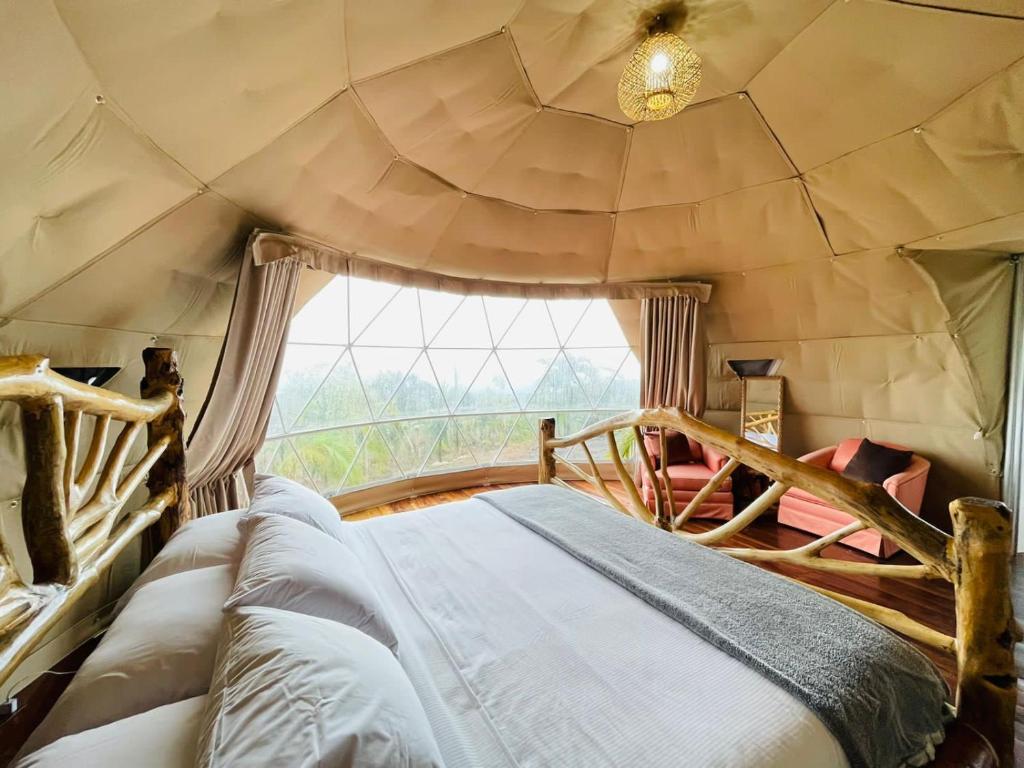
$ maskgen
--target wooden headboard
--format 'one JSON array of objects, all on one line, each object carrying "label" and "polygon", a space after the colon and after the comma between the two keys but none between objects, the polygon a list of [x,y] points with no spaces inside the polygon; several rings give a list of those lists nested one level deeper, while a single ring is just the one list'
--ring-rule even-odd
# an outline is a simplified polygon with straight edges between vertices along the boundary
[{"label": "wooden headboard", "polygon": [[[972,498],[955,499],[950,505],[953,527],[952,537],[911,513],[878,485],[856,481],[780,454],[698,420],[677,408],[630,411],[594,424],[574,434],[557,438],[554,419],[541,420],[539,434],[539,481],[575,489],[556,476],[559,465],[591,485],[616,509],[702,545],[718,545],[751,525],[793,487],[801,489],[848,513],[855,522],[794,550],[722,547],[718,550],[744,561],[770,563],[871,578],[942,579],[953,583],[956,600],[956,637],[948,636],[894,609],[808,584],[804,584],[917,641],[957,656],[957,722],[986,738],[1002,766],[1012,766],[1017,680],[1013,650],[1021,635],[1013,616],[1010,588],[1012,545],[1012,515],[1001,502]],[[676,509],[669,473],[662,466],[659,478],[641,429],[657,430],[663,455],[668,455],[666,430],[679,431],[730,458],[684,508]],[[742,463],[774,481],[765,492],[727,522],[704,532],[686,531],[684,525],[702,504]],[[918,562],[908,565],[846,561],[823,556],[823,550],[855,532],[872,528],[898,544]],[[649,476],[655,510],[649,511],[632,476],[621,460],[615,435],[617,429],[632,433],[642,471]],[[614,468],[628,495],[626,503],[612,494],[601,476],[588,441],[605,438]],[[590,469],[589,473],[559,452],[579,445]],[[976,763],[954,762],[948,764],[962,766]]]},{"label": "wooden headboard", "polygon": [[[130,541],[155,522],[143,547],[151,554],[158,550],[167,537],[190,516],[183,435],[182,381],[173,350],[150,347],[143,352],[145,371],[139,399],[80,383],[51,371],[47,358],[36,356],[0,357],[0,401],[10,401],[20,407],[26,472],[21,511],[22,533],[32,568],[31,580],[18,572],[11,555],[11,542],[0,535],[0,684],[4,683],[50,629],[95,582]],[[141,506],[124,514],[123,507],[145,479],[149,494]],[[139,461],[125,471],[133,447],[145,428],[147,449]],[[112,420],[124,424],[108,452],[107,446]],[[91,426],[91,437],[83,457],[79,456],[79,439]]]}]

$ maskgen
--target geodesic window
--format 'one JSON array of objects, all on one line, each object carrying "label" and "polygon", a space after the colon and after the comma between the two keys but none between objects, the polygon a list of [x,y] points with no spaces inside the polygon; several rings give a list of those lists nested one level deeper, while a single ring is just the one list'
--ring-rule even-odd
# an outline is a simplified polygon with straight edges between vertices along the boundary
[{"label": "geodesic window", "polygon": [[[296,315],[292,322],[266,442],[257,457],[257,470],[290,477],[330,497],[360,487],[428,474],[504,464],[536,462],[538,419],[555,415],[560,435],[570,433],[618,412],[638,406],[640,369],[606,300],[517,299],[463,296],[391,285],[357,278],[336,277]],[[594,447],[595,458],[607,458],[607,448]]]}]

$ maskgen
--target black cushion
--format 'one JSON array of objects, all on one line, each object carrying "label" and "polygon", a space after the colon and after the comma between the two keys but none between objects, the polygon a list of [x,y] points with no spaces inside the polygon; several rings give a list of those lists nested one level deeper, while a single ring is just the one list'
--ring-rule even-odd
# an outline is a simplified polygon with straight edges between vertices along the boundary
[{"label": "black cushion", "polygon": [[861,481],[880,484],[891,476],[899,473],[906,469],[910,464],[914,455],[912,451],[902,451],[874,443],[864,438],[856,452],[841,474],[849,478]]}]

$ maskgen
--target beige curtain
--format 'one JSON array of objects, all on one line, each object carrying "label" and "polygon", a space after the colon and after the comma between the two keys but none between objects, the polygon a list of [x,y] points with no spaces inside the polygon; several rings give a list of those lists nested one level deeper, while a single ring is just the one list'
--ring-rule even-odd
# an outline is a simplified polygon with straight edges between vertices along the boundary
[{"label": "beige curtain", "polygon": [[682,408],[693,416],[702,417],[705,408],[706,386],[705,345],[701,303],[691,296],[680,296],[643,299],[641,306],[641,407],[648,408],[665,406]]},{"label": "beige curtain", "polygon": [[255,232],[243,256],[230,320],[212,385],[190,437],[187,449],[188,476],[193,510],[197,517],[249,505],[247,476],[251,481],[254,457],[263,441],[271,411],[302,264],[296,259],[284,259],[262,266],[254,264],[252,248]]}]

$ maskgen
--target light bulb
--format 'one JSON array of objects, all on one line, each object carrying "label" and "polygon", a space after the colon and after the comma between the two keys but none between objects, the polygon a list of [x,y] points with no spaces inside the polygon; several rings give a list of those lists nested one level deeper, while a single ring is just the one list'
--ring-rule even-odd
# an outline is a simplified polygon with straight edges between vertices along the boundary
[{"label": "light bulb", "polygon": [[664,52],[658,52],[650,59],[650,67],[651,71],[657,74],[665,71],[669,64],[669,58]]}]

